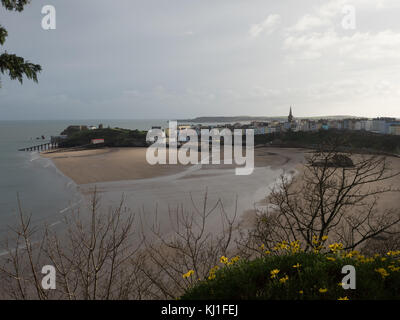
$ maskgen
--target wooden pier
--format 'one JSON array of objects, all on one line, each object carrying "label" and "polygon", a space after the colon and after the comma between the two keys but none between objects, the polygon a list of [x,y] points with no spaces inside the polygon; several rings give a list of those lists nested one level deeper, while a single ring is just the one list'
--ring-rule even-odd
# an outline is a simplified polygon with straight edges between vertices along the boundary
[{"label": "wooden pier", "polygon": [[48,142],[50,143],[46,143],[38,145],[37,145],[30,147],[20,149],[17,151],[45,151],[52,150],[58,148],[58,143],[56,142],[52,142],[54,143]]}]

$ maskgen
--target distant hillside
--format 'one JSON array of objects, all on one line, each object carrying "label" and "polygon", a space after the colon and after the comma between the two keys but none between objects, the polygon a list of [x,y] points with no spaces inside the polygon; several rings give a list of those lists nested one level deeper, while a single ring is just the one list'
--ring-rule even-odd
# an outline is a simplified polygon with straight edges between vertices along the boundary
[{"label": "distant hillside", "polygon": [[[178,120],[178,122],[206,123],[215,123],[226,122],[230,123],[234,122],[255,121],[271,121],[275,120],[282,121],[287,119],[287,116],[266,117],[246,116],[232,116],[228,117],[224,116],[206,116],[202,117],[197,117],[193,119],[186,119]],[[307,117],[295,117],[298,119],[312,119],[316,120],[321,119],[325,119],[338,120],[352,118],[358,118],[360,117],[341,115],[331,116]]]}]

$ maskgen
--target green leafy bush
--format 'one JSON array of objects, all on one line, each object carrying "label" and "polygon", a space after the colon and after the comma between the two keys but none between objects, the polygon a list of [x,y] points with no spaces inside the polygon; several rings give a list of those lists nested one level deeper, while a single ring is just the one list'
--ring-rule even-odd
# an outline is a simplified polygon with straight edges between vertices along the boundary
[{"label": "green leafy bush", "polygon": [[[200,281],[186,292],[180,299],[184,300],[198,300],[211,299],[234,300],[335,300],[341,299],[348,300],[393,299],[400,299],[400,260],[396,257],[400,252],[390,252],[384,257],[377,255],[373,257],[366,257],[355,251],[348,253],[338,251],[329,254],[300,252],[292,253],[288,252],[282,255],[269,255],[249,261],[241,260],[235,263],[227,263],[222,269],[211,271],[211,276],[207,279]],[[341,283],[346,274],[341,274],[344,265],[353,265],[356,270],[356,289],[344,290]]]},{"label": "green leafy bush", "polygon": [[[109,147],[142,147],[147,146],[146,141],[146,136],[147,132],[144,131],[115,128],[104,128],[106,129],[86,130],[80,131],[73,133],[64,141],[60,143],[60,147],[76,147],[83,146],[88,147],[90,144],[92,139],[105,139],[104,146]],[[93,145],[94,148],[99,146]]]}]

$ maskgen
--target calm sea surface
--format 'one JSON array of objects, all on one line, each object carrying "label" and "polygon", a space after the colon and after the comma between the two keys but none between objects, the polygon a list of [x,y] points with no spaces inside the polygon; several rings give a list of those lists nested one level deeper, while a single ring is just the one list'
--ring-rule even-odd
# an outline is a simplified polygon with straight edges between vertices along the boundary
[{"label": "calm sea surface", "polygon": [[[9,227],[15,223],[18,210],[17,196],[19,196],[21,206],[24,212],[32,215],[32,221],[36,224],[42,222],[57,223],[63,214],[82,203],[82,198],[73,182],[58,171],[50,160],[41,158],[37,152],[19,152],[18,149],[31,146],[49,141],[50,136],[60,134],[67,126],[76,124],[87,125],[97,125],[101,123],[105,126],[133,129],[147,130],[154,126],[167,126],[167,120],[85,120],[81,121],[64,120],[60,121],[0,121],[0,237]],[[45,140],[40,139],[43,134]]]}]

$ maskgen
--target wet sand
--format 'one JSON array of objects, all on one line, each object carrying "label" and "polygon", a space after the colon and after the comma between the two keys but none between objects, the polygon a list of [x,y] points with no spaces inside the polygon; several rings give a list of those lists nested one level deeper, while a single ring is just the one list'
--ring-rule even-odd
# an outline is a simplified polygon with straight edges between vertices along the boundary
[{"label": "wet sand", "polygon": [[[108,210],[118,206],[123,195],[125,199],[124,205],[135,213],[138,220],[146,226],[151,226],[156,218],[161,228],[161,233],[166,234],[171,231],[170,215],[175,213],[179,210],[190,213],[195,212],[203,207],[205,196],[207,192],[207,209],[212,208],[219,200],[221,204],[210,216],[207,222],[207,230],[216,233],[221,231],[221,213],[224,212],[229,219],[235,216],[249,226],[254,218],[255,208],[263,209],[266,204],[264,200],[282,173],[292,174],[299,173],[300,179],[305,154],[309,151],[301,149],[292,149],[264,147],[255,149],[255,167],[253,173],[247,176],[236,176],[234,165],[158,165],[152,166],[147,163],[145,158],[146,148],[106,149],[48,154],[44,156],[52,159],[61,172],[68,176],[76,182],[80,191],[89,199],[95,188],[100,195],[103,208]],[[398,193],[389,193],[382,196],[377,207],[382,210],[399,207]],[[391,185],[400,187],[400,176],[382,183],[382,187]],[[400,158],[390,158],[394,169],[400,171]]]},{"label": "wet sand", "polygon": [[152,166],[147,163],[145,158],[146,148],[122,148],[120,149],[104,149],[85,151],[54,153],[43,155],[52,159],[59,170],[75,181],[79,186],[80,191],[89,198],[95,188],[101,197],[101,202],[105,209],[117,207],[123,195],[125,199],[124,205],[133,211],[146,225],[151,225],[156,217],[163,229],[163,233],[170,231],[169,222],[169,215],[179,208],[188,212],[193,212],[203,207],[205,193],[207,192],[207,207],[211,208],[220,200],[222,205],[208,219],[208,230],[218,232],[221,226],[221,214],[222,206],[228,217],[232,218],[236,215],[239,220],[244,212],[252,208],[269,193],[269,189],[274,185],[277,178],[284,172],[292,172],[304,159],[304,150],[300,149],[266,148],[255,148],[255,167],[252,175],[242,176],[235,175],[235,166],[222,164],[216,165],[158,165]]},{"label": "wet sand", "polygon": [[[400,174],[389,179],[377,182],[370,183],[361,187],[360,191],[366,193],[376,190],[387,190],[392,189],[393,191],[377,194],[376,197],[377,202],[373,213],[377,216],[384,216],[391,212],[400,214],[400,200],[399,196],[400,186]],[[294,190],[298,190],[300,193],[304,185],[303,176],[305,167],[299,163],[298,165],[293,168],[296,172],[294,179]],[[250,209],[243,212],[243,222],[242,227],[251,227],[256,222],[257,210],[253,209]],[[400,158],[394,157],[388,157],[387,160],[393,174],[400,172]],[[265,211],[269,204],[268,199],[265,198],[255,204],[259,211]],[[357,218],[360,214],[358,207],[353,207],[348,211],[349,215],[353,215]],[[371,197],[363,202],[368,202],[373,201],[374,197]],[[353,160],[357,160],[357,156],[353,156]],[[361,214],[366,214],[363,210]]]},{"label": "wet sand", "polygon": [[[185,166],[180,164],[172,165],[151,165],[146,162],[146,148],[106,148],[103,149],[49,153],[42,153],[43,157],[50,158],[61,172],[72,179],[78,185],[84,184],[116,181],[146,179],[171,175],[184,172],[193,167],[189,165]],[[302,158],[303,151],[299,149],[261,148],[255,148],[255,167],[270,167],[274,169],[280,169],[290,162],[299,162]],[[199,166],[203,169],[232,169],[236,166],[223,164],[223,158],[220,165],[207,165]],[[221,152],[221,159],[224,153]]]}]

